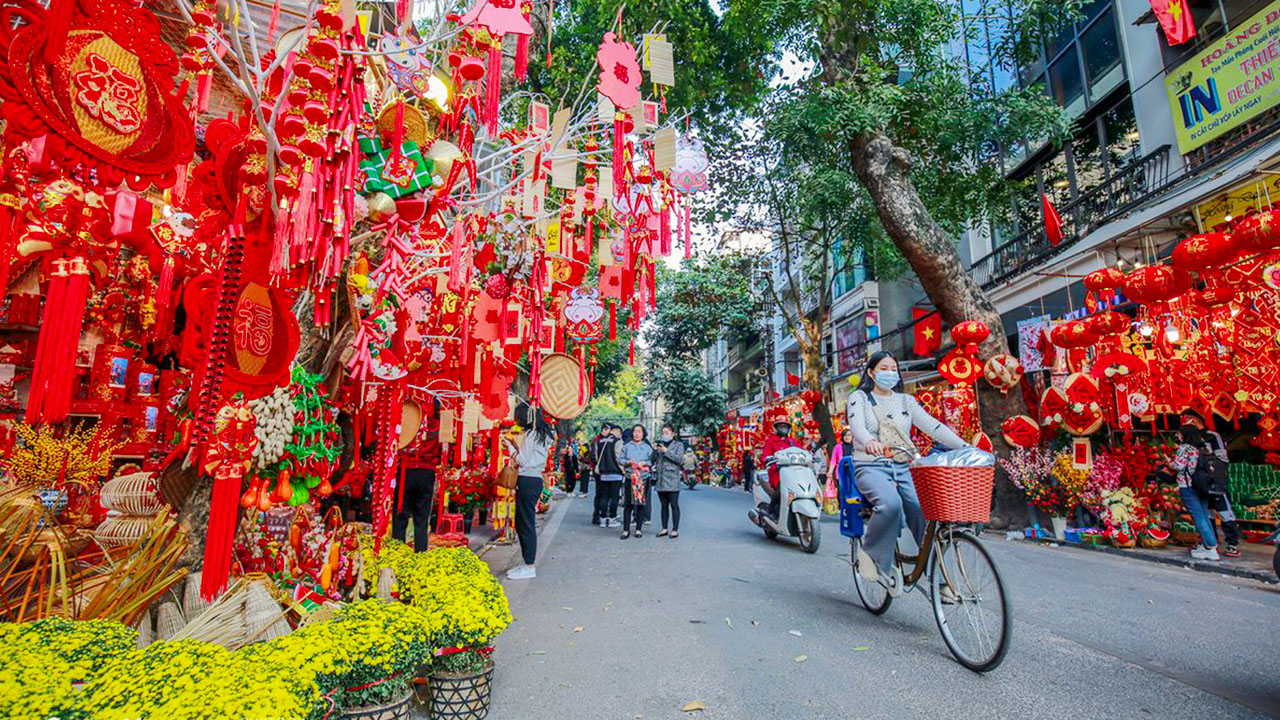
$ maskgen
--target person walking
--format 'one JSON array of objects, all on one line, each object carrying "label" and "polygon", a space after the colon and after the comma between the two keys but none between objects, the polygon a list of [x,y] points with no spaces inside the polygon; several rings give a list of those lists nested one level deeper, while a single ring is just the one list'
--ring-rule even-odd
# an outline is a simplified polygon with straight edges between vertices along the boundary
[{"label": "person walking", "polygon": [[1179,428],[1180,443],[1168,463],[1168,468],[1175,473],[1179,493],[1201,539],[1201,544],[1189,551],[1192,559],[1218,561],[1220,557],[1217,548],[1217,535],[1209,512],[1210,504],[1209,494],[1196,487],[1193,480],[1203,452],[1210,452],[1205,444],[1201,430],[1193,424],[1185,423]]},{"label": "person walking", "polygon": [[754,457],[752,451],[743,451],[741,465],[742,471],[743,489],[750,494],[754,478]]},{"label": "person walking", "polygon": [[661,506],[660,516],[661,526],[658,537],[668,536],[668,524],[670,519],[670,536],[673,540],[679,536],[680,517],[679,496],[683,484],[684,462],[687,452],[684,444],[675,434],[674,428],[669,425],[663,425],[659,444],[655,446],[651,463],[654,468],[654,483]]},{"label": "person walking", "polygon": [[429,538],[434,507],[434,494],[437,467],[441,458],[441,446],[439,440],[440,425],[438,411],[433,404],[427,404],[429,412],[425,421],[411,445],[400,454],[400,480],[395,514],[392,519],[392,536],[403,543],[406,539],[410,520],[413,526],[413,544],[415,552],[425,552],[429,547]]},{"label": "person walking", "polygon": [[616,526],[619,497],[624,478],[623,469],[620,463],[621,439],[621,428],[610,423],[604,423],[601,435],[593,445],[593,467],[597,477],[597,495],[599,499],[596,510],[599,515],[599,526],[609,528]]},{"label": "person walking", "polygon": [[579,486],[578,497],[583,498],[587,497],[589,484],[592,474],[592,466],[589,460],[590,458],[589,448],[584,444],[579,444],[577,453],[578,477]]},{"label": "person walking", "polygon": [[631,532],[631,524],[634,517],[636,537],[642,537],[651,483],[651,463],[655,449],[647,438],[647,433],[643,425],[637,424],[632,428],[630,441],[626,442],[619,455],[619,460],[626,477],[623,489],[623,531],[620,539],[629,539]]},{"label": "person walking", "polygon": [[561,448],[561,458],[562,486],[566,494],[571,495],[578,482],[578,458],[576,450],[576,443],[570,441]]},{"label": "person walking", "polygon": [[521,547],[523,563],[507,572],[507,578],[515,580],[532,579],[536,577],[535,565],[537,546],[535,518],[538,503],[543,491],[542,475],[547,465],[548,456],[555,442],[555,431],[540,411],[523,402],[516,408],[515,417],[520,433],[516,439],[507,438],[508,447],[517,466],[517,475],[515,528]]},{"label": "person walking", "polygon": [[[1223,557],[1235,558],[1240,556],[1239,544],[1240,534],[1238,523],[1234,514],[1227,488],[1223,487],[1223,493],[1208,493],[1208,509],[1217,513],[1220,520],[1224,538],[1224,545],[1220,552]],[[1223,464],[1228,464],[1229,460],[1225,443],[1219,433],[1206,429],[1204,419],[1198,411],[1187,409],[1181,413],[1180,419],[1182,424],[1189,424],[1200,430],[1202,442]]]},{"label": "person walking", "polygon": [[853,461],[854,449],[853,434],[851,429],[847,428],[840,434],[840,440],[833,448],[829,462],[827,486],[826,492],[828,497],[839,499],[853,496]]}]

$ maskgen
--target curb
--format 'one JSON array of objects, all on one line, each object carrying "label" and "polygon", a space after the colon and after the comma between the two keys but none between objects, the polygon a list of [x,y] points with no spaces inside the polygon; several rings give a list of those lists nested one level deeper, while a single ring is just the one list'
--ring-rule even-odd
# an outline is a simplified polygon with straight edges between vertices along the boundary
[{"label": "curb", "polygon": [[[1063,541],[1052,541],[1062,548],[1076,549],[1088,552],[1099,552],[1112,555],[1177,567],[1182,567],[1201,572],[1250,579],[1273,585],[1280,584],[1280,579],[1271,573],[1219,562],[1195,560],[1176,556],[1142,552],[1131,549],[1120,549],[1108,546],[1096,546],[1092,547]],[[1014,542],[1026,542],[1036,545],[1048,546],[1051,542],[1038,540],[1020,540]],[[1003,532],[987,531],[991,534],[1004,538]]]}]

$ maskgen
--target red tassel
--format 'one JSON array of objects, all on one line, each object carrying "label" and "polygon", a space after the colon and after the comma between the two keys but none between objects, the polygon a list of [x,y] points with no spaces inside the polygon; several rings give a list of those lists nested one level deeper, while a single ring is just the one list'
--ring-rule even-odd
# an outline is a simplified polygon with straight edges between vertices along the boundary
[{"label": "red tassel", "polygon": [[388,164],[399,161],[402,157],[402,146],[404,141],[405,131],[405,104],[403,100],[398,100],[397,102],[392,135],[391,140],[392,146],[392,150],[388,157]]},{"label": "red tassel", "polygon": [[609,318],[609,324],[608,339],[612,341],[616,340],[617,334],[617,304],[615,300],[608,300]]},{"label": "red tassel", "polygon": [[211,92],[212,78],[212,72],[203,70],[198,73],[197,81],[196,108],[196,113],[203,113],[207,111]]},{"label": "red tassel", "polygon": [[686,204],[683,209],[683,226],[685,250],[685,258],[688,259],[691,257],[691,247],[692,243],[691,236],[691,209],[689,204]]},{"label": "red tassel", "polygon": [[240,483],[239,476],[216,479],[213,486],[200,589],[201,595],[205,600],[213,600],[226,588],[230,572],[231,554],[239,511]]},{"label": "red tassel", "polygon": [[82,257],[71,260],[54,261],[31,380],[28,404],[25,417],[27,424],[62,422],[69,415],[74,377],[74,365],[90,289],[88,265]]},{"label": "red tassel", "polygon": [[13,245],[10,239],[14,216],[14,211],[6,206],[0,206],[0,303],[7,293],[13,249]]},{"label": "red tassel", "polygon": [[484,124],[486,131],[491,138],[497,137],[499,128],[499,108],[501,101],[501,90],[502,54],[501,43],[490,46],[488,53],[488,67],[486,73],[486,92],[484,114]]},{"label": "red tassel", "polygon": [[277,31],[281,10],[280,0],[276,0],[273,5],[269,23],[267,39],[269,43],[274,38]]},{"label": "red tassel", "polygon": [[613,134],[613,156],[612,160],[613,180],[613,189],[615,198],[626,196],[625,152],[624,154],[625,145],[624,114],[619,111],[615,110]]},{"label": "red tassel", "polygon": [[634,333],[632,333],[629,345],[629,355],[628,364],[634,366],[635,362],[635,344]]},{"label": "red tassel", "polygon": [[409,0],[396,0],[396,14],[398,25],[402,26],[411,19],[409,10],[410,6]]},{"label": "red tassel", "polygon": [[523,83],[527,78],[530,35],[519,35],[516,49],[514,73],[517,80]]},{"label": "red tassel", "polygon": [[51,0],[46,17],[46,30],[44,38],[44,60],[46,64],[51,65],[55,64],[59,56],[64,51],[70,30],[70,26],[78,0]]},{"label": "red tassel", "polygon": [[672,243],[671,234],[671,215],[669,207],[664,207],[660,214],[660,253],[663,257],[670,255]]},{"label": "red tassel", "polygon": [[554,8],[555,0],[549,0],[546,23],[547,33],[547,40],[546,63],[548,70],[552,65],[552,36],[553,26]]},{"label": "red tassel", "polygon": [[175,263],[172,257],[165,257],[160,273],[156,297],[156,315],[157,319],[155,327],[154,334],[157,339],[163,339],[168,337],[173,315],[171,305],[173,292]]},{"label": "red tassel", "polygon": [[580,259],[585,262],[589,260],[594,247],[594,215],[587,218],[584,240],[583,256]]}]

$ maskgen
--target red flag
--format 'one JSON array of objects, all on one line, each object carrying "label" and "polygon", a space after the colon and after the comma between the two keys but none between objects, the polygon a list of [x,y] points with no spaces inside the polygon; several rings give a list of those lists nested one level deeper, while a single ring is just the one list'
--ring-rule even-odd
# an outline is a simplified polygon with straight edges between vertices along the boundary
[{"label": "red flag", "polygon": [[1044,219],[1045,233],[1051,245],[1054,246],[1058,245],[1063,239],[1062,228],[1062,221],[1056,209],[1047,195],[1042,193],[1042,207]]},{"label": "red flag", "polygon": [[786,378],[789,385],[797,385],[801,383],[801,378],[787,371]]},{"label": "red flag", "polygon": [[913,307],[912,312],[914,323],[914,342],[913,351],[916,356],[930,356],[941,347],[942,337],[942,320],[940,314],[933,310],[925,308]]},{"label": "red flag", "polygon": [[1187,42],[1197,35],[1192,14],[1185,0],[1150,0],[1150,4],[1164,31],[1168,44],[1172,46],[1182,44]]}]

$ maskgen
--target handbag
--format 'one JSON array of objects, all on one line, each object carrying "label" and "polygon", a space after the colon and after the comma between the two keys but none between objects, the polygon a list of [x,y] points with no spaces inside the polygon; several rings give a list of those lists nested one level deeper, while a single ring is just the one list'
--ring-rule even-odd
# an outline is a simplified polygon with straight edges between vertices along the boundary
[{"label": "handbag", "polygon": [[518,484],[518,472],[514,462],[509,462],[499,470],[496,480],[498,487],[508,490],[515,490]]}]

